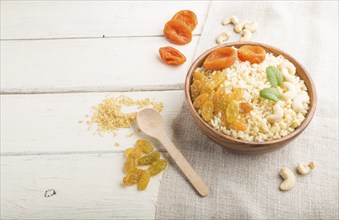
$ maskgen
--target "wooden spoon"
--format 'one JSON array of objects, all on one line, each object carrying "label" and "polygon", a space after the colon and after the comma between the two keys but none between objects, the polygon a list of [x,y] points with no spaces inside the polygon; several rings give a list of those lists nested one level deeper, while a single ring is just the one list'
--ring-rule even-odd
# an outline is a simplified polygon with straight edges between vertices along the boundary
[{"label": "wooden spoon", "polygon": [[165,134],[165,124],[163,119],[159,112],[153,109],[147,108],[149,109],[144,109],[139,112],[137,116],[137,124],[140,130],[146,134],[158,140],[164,147],[177,165],[191,183],[195,188],[201,196],[208,196],[209,190],[207,186],[201,179],[184,157],[171,141]]}]

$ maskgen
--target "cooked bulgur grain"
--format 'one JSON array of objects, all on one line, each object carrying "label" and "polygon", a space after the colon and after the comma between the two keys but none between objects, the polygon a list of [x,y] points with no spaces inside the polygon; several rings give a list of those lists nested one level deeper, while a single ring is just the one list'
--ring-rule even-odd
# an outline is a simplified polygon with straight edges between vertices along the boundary
[{"label": "cooked bulgur grain", "polygon": [[[267,53],[264,62],[257,64],[251,64],[247,61],[243,62],[237,59],[233,65],[219,71],[209,71],[202,67],[197,69],[196,72],[199,72],[207,76],[216,74],[220,72],[226,75],[226,80],[220,86],[226,93],[230,93],[232,89],[239,88],[243,90],[244,101],[250,104],[253,109],[249,114],[244,114],[244,118],[246,122],[247,129],[243,131],[238,131],[229,127],[225,127],[222,122],[222,117],[220,112],[213,117],[209,122],[209,124],[218,130],[232,137],[244,140],[257,142],[277,139],[285,136],[289,134],[299,127],[304,120],[309,108],[309,101],[303,103],[303,110],[299,112],[294,111],[292,107],[293,101],[281,99],[278,103],[285,113],[282,119],[273,123],[269,123],[266,118],[268,116],[273,114],[273,106],[276,104],[270,100],[262,98],[259,94],[262,89],[270,87],[270,83],[267,79],[266,72],[266,68],[269,66],[277,67],[284,62],[290,62],[282,56],[275,56],[271,53]],[[307,88],[303,80],[294,74],[290,76],[295,82],[297,93],[305,92],[307,95]],[[286,92],[284,87],[278,89],[282,93]],[[199,109],[199,114],[201,114],[201,110]]]}]

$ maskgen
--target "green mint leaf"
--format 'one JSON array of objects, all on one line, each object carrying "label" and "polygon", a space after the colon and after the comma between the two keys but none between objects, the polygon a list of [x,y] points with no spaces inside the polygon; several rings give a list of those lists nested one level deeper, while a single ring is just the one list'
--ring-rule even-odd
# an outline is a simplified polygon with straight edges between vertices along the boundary
[{"label": "green mint leaf", "polygon": [[283,76],[281,72],[276,67],[272,66],[268,66],[266,69],[266,74],[267,78],[270,83],[272,87],[277,87],[282,85],[283,81]]},{"label": "green mint leaf", "polygon": [[266,74],[267,78],[270,83],[272,87],[276,87],[278,86],[278,82],[276,76],[276,74],[277,68],[276,68],[272,66],[268,66],[266,69]]},{"label": "green mint leaf", "polygon": [[278,84],[278,86],[281,86],[283,82],[283,76],[281,72],[280,73],[279,69],[276,68],[277,71],[275,73]]},{"label": "green mint leaf", "polygon": [[267,89],[269,90],[269,92],[273,94],[277,97],[280,98],[281,96],[281,94],[278,89],[274,88],[275,87],[271,87]]},{"label": "green mint leaf", "polygon": [[260,91],[260,96],[267,99],[271,100],[275,102],[279,101],[279,97],[281,96],[280,92],[276,89],[272,87],[270,88],[266,88]]}]

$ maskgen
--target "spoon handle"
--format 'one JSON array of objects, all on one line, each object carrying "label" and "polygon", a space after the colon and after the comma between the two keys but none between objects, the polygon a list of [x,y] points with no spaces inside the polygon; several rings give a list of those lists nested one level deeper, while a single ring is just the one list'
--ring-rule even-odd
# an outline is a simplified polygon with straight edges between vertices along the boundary
[{"label": "spoon handle", "polygon": [[164,136],[159,140],[168,152],[174,161],[187,178],[198,192],[201,196],[207,196],[209,192],[208,186],[206,185],[192,167],[187,161],[184,157],[171,141],[167,136]]}]

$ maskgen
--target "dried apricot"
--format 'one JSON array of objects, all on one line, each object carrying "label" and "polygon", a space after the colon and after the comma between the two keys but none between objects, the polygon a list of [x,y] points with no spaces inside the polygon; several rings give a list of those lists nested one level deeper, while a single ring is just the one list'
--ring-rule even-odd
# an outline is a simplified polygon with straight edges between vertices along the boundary
[{"label": "dried apricot", "polygon": [[210,53],[205,60],[203,64],[204,67],[209,70],[217,70],[226,68],[230,66],[236,61],[237,55],[236,50],[230,47],[224,47],[217,49]]},{"label": "dried apricot", "polygon": [[165,25],[164,30],[164,34],[169,41],[175,44],[182,45],[189,43],[192,39],[192,35],[191,31],[187,25],[181,21],[177,20],[169,20]]},{"label": "dried apricot", "polygon": [[209,97],[208,93],[204,93],[200,95],[194,100],[193,105],[196,109],[202,108],[201,107],[208,98]]},{"label": "dried apricot", "polygon": [[162,171],[167,167],[167,161],[162,159],[161,159],[159,160],[158,160],[154,163],[149,166],[150,175],[152,176],[156,175]]},{"label": "dried apricot", "polygon": [[148,170],[142,170],[140,177],[138,181],[138,190],[144,190],[146,189],[148,184],[150,180],[150,171]]},{"label": "dried apricot", "polygon": [[158,160],[159,158],[160,160],[160,153],[158,152],[152,152],[150,155],[142,157],[138,160],[138,165],[149,165]]},{"label": "dried apricot", "polygon": [[170,65],[179,65],[183,64],[186,60],[186,57],[178,50],[172,47],[168,46],[164,47],[162,47],[159,49],[159,53],[162,61],[163,61],[163,63]]},{"label": "dried apricot", "polygon": [[244,103],[240,103],[239,106],[239,112],[242,114],[246,114],[253,110],[253,109],[248,103],[242,102]]},{"label": "dried apricot", "polygon": [[260,46],[246,45],[242,46],[238,49],[238,56],[241,61],[248,61],[252,64],[256,63],[257,64],[261,63],[265,60],[266,52],[264,48]]},{"label": "dried apricot", "polygon": [[193,99],[193,100],[200,95],[200,91],[201,91],[203,85],[201,81],[200,80],[196,80],[192,83],[191,88],[191,96]]},{"label": "dried apricot", "polygon": [[228,123],[232,123],[237,119],[239,112],[239,106],[237,102],[233,101],[228,105],[226,112],[227,120]]},{"label": "dried apricot", "polygon": [[192,32],[195,29],[198,23],[197,17],[195,13],[189,10],[182,10],[178,12],[173,16],[172,20],[178,20],[186,24]]},{"label": "dried apricot", "polygon": [[209,98],[208,100],[204,102],[201,108],[201,114],[204,121],[208,122],[212,119],[214,115],[213,114],[214,107],[213,103]]},{"label": "dried apricot", "polygon": [[154,148],[153,147],[150,142],[146,141],[147,140],[143,140],[139,139],[141,140],[137,140],[135,144],[136,148],[139,149],[144,153],[148,154],[152,152]]},{"label": "dried apricot", "polygon": [[141,175],[143,172],[143,170],[139,169],[138,169],[134,170],[135,171],[129,173],[124,177],[122,181],[124,185],[129,186],[133,185],[137,183],[138,183],[139,180]]},{"label": "dried apricot", "polygon": [[243,131],[247,129],[246,125],[242,120],[238,119],[237,119],[232,123],[232,127],[236,130],[239,131]]}]

